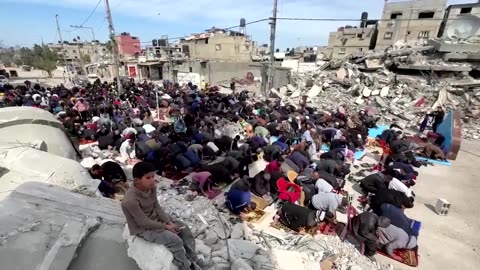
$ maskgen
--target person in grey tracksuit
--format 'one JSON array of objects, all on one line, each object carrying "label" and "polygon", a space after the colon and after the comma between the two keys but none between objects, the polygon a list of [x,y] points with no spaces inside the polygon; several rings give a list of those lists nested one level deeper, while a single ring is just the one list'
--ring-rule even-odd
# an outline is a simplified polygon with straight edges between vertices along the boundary
[{"label": "person in grey tracksuit", "polygon": [[[386,224],[382,224],[377,227],[377,232],[378,242],[380,246],[386,251],[388,255],[394,257],[393,251],[397,249],[414,249],[417,245],[417,239],[414,235],[409,235],[402,229],[391,224],[389,224],[387,227]],[[388,219],[388,224],[390,221]]]}]

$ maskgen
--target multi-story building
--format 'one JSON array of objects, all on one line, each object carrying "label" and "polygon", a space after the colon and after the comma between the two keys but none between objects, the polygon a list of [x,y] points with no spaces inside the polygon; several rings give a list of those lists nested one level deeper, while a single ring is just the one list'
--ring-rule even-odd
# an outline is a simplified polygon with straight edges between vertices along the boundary
[{"label": "multi-story building", "polygon": [[118,45],[119,53],[122,58],[137,57],[139,56],[141,52],[140,39],[137,37],[132,36],[128,33],[124,32],[117,36],[116,37],[117,43]]},{"label": "multi-story building", "polygon": [[249,37],[239,32],[232,31],[214,28],[212,28],[205,33],[192,35],[180,41],[183,53],[193,59],[219,60],[226,61],[251,61],[254,44],[254,42],[249,39]]},{"label": "multi-story building", "polygon": [[47,45],[49,48],[57,50],[60,58],[61,59],[65,58],[66,61],[71,63],[76,62],[86,64],[93,63],[104,60],[108,60],[109,52],[105,44],[97,42],[69,42],[65,41],[63,45],[61,44],[55,44],[51,43]]},{"label": "multi-story building", "polygon": [[337,32],[331,32],[329,35],[328,45],[326,53],[326,58],[333,59],[342,58],[350,54],[357,52],[367,51],[374,48],[375,44],[376,36],[376,25],[372,25],[372,27],[361,28],[355,27],[348,28],[344,27],[339,28]]},{"label": "multi-story building", "polygon": [[359,26],[349,26],[341,27],[335,32],[329,32],[328,46],[324,52],[324,58],[331,59],[342,58],[350,54],[358,52],[367,51],[374,48],[377,37],[377,26],[378,22],[375,20],[368,20],[368,13],[363,12],[361,16],[361,21]]},{"label": "multi-story building", "polygon": [[[474,25],[475,17],[472,16],[480,17],[480,2],[476,3],[472,3],[452,5],[448,6],[445,12],[444,22],[442,22],[442,26],[437,37],[446,38],[450,36],[455,37],[456,34],[458,38],[467,38],[459,35],[468,35],[468,33],[455,33],[456,25],[464,24],[466,23],[461,21],[466,21],[467,25],[471,20]],[[476,32],[471,34],[471,36],[480,36],[480,29],[478,27]],[[464,28],[460,30],[468,30]],[[476,29],[473,26],[472,29]]]},{"label": "multi-story building", "polygon": [[397,41],[404,41],[408,42],[413,41],[424,42],[426,43],[428,39],[436,37],[444,16],[447,0],[409,0],[411,1],[391,2],[385,3],[380,23],[378,29],[378,35],[375,50],[383,50],[392,45]]}]

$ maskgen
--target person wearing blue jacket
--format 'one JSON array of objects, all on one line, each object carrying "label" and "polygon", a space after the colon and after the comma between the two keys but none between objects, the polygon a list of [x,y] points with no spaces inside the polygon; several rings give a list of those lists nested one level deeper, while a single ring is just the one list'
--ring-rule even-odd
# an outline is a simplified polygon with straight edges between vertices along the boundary
[{"label": "person wearing blue jacket", "polygon": [[416,232],[412,229],[412,225],[414,221],[406,216],[402,210],[402,209],[395,206],[391,204],[385,203],[381,205],[380,210],[380,215],[388,218],[391,220],[391,224],[405,231],[408,235],[413,236],[418,236],[418,232]]},{"label": "person wearing blue jacket", "polygon": [[250,211],[255,209],[256,207],[255,203],[251,201],[251,194],[250,190],[251,188],[251,184],[250,179],[246,176],[242,177],[244,178],[239,179],[233,183],[229,191],[225,194],[226,198],[225,203],[226,207],[234,214],[238,215],[242,213],[246,213]]}]

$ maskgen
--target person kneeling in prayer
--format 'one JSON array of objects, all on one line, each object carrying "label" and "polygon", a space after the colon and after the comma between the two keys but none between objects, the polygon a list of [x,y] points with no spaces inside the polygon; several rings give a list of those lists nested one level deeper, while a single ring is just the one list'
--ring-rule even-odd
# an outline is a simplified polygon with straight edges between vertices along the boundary
[{"label": "person kneeling in prayer", "polygon": [[382,224],[382,226],[378,226],[376,233],[378,238],[378,242],[381,248],[391,257],[397,259],[395,260],[403,261],[402,258],[394,254],[394,250],[399,249],[417,249],[417,237],[412,235],[407,234],[404,230],[394,225],[390,224],[390,219],[386,218],[389,222]]},{"label": "person kneeling in prayer", "polygon": [[339,207],[344,207],[348,205],[348,199],[339,194],[335,193],[322,193],[320,192],[318,193],[312,197],[311,202],[311,207],[313,207],[313,209],[321,210],[332,214],[335,218],[336,216],[336,212]]},{"label": "person kneeling in prayer", "polygon": [[295,231],[300,232],[307,232],[311,229],[316,227],[319,223],[325,219],[333,218],[333,215],[321,210],[314,210],[288,202],[284,202],[281,207],[277,213],[278,219],[282,224]]},{"label": "person kneeling in prayer", "polygon": [[227,193],[225,193],[226,198],[225,203],[226,206],[233,214],[243,216],[249,212],[253,211],[256,207],[255,203],[251,201],[251,186],[250,179],[246,176],[234,182]]},{"label": "person kneeling in prayer", "polygon": [[143,238],[147,241],[165,246],[172,252],[174,259],[174,263],[179,269],[184,270],[190,269],[191,260],[198,263],[197,256],[195,250],[195,240],[189,228],[181,222],[173,219],[160,207],[157,197],[155,177],[155,169],[152,164],[145,162],[138,162],[133,168],[132,172],[134,179],[133,186],[127,192],[121,204],[122,209],[125,215],[130,233],[130,235],[135,235]]}]

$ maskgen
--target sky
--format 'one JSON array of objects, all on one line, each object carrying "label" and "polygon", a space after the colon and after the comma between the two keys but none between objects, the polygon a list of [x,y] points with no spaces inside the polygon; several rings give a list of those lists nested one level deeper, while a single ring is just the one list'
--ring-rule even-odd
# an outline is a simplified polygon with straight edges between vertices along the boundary
[{"label": "sky", "polygon": [[[273,0],[110,0],[110,6],[116,33],[127,32],[139,37],[145,47],[152,39],[167,35],[171,37],[179,37],[201,32],[212,27],[225,28],[238,25],[241,17],[248,22],[270,17],[272,13]],[[58,42],[59,38],[54,15],[58,14],[60,28],[63,40],[71,40],[77,36],[84,40],[92,40],[91,29],[73,29],[69,26],[82,24],[93,11],[99,0],[0,0],[0,43],[6,46],[29,46],[36,44]],[[369,12],[369,19],[380,18],[385,0],[278,0],[278,17],[345,19],[358,19],[363,11]],[[277,21],[276,47],[282,49],[305,45],[327,45],[328,33],[348,24],[355,25],[359,22],[329,21]],[[104,0],[100,0],[98,7],[89,19],[83,26],[93,28],[97,40],[104,41],[108,40],[108,24],[105,18]],[[246,32],[258,43],[269,43],[270,29],[268,21],[247,25]],[[449,0],[448,4],[475,2],[474,0]]]}]

